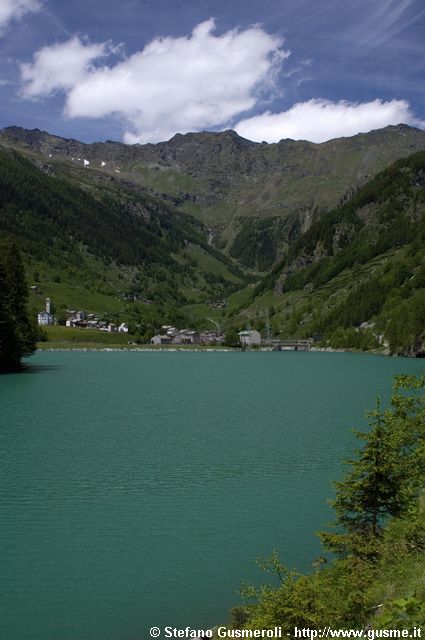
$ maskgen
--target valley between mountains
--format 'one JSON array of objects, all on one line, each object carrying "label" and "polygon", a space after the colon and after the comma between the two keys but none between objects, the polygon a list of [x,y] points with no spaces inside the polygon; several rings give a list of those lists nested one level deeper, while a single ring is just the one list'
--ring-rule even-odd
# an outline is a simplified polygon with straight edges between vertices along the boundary
[{"label": "valley between mountains", "polygon": [[134,342],[146,342],[166,324],[203,331],[218,325],[232,342],[237,332],[248,327],[280,339],[316,337],[322,347],[380,350],[397,355],[423,355],[425,334],[425,131],[401,125],[320,144],[285,139],[276,144],[256,143],[240,138],[235,132],[178,134],[164,144],[126,145],[115,142],[85,144],[39,131],[10,127],[0,132],[0,234],[16,238],[24,259],[33,314],[43,308],[46,296],[52,300],[57,321],[64,323],[68,309],[84,309],[114,323],[127,322]]}]

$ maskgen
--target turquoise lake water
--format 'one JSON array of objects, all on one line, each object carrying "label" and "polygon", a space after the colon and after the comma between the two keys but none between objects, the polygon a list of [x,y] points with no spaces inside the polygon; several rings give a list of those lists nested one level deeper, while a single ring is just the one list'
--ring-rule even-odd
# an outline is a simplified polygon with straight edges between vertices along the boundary
[{"label": "turquoise lake water", "polygon": [[151,625],[202,628],[227,621],[227,610],[240,603],[238,592],[242,582],[266,580],[254,560],[278,549],[285,564],[307,570],[322,551],[314,533],[333,518],[326,500],[332,496],[331,480],[341,476],[341,458],[349,455],[355,441],[350,429],[365,427],[364,411],[372,407],[377,394],[388,400],[394,373],[423,373],[423,361],[363,355],[318,353],[46,352],[32,357],[30,373],[0,376],[0,637],[6,640],[146,640]]}]

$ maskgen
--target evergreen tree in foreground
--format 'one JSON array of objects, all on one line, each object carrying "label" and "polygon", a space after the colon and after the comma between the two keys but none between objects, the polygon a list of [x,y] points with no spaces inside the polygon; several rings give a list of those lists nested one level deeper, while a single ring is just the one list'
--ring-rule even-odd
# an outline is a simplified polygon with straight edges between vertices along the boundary
[{"label": "evergreen tree in foreground", "polygon": [[278,585],[244,586],[244,605],[232,611],[231,623],[235,628],[271,629],[278,625],[291,638],[295,627],[315,629],[321,633],[326,629],[402,629],[425,626],[425,586],[423,578],[425,569],[425,376],[396,376],[390,407],[383,412],[379,404],[370,414],[370,431],[356,434],[363,443],[349,462],[347,472],[341,481],[335,483],[336,495],[333,505],[336,513],[336,530],[319,534],[327,549],[338,553],[339,558],[319,558],[313,564],[314,572],[304,575],[281,564],[276,553],[261,564],[265,570],[273,574]]},{"label": "evergreen tree in foreground", "polygon": [[356,458],[347,462],[351,468],[342,481],[334,483],[336,488],[336,497],[332,504],[336,514],[336,524],[340,531],[336,533],[320,533],[320,537],[327,548],[331,551],[344,554],[348,552],[366,556],[374,552],[374,544],[380,536],[388,518],[401,516],[418,496],[425,473],[423,444],[425,433],[425,410],[422,399],[414,393],[408,397],[403,390],[414,391],[423,387],[424,380],[406,376],[399,376],[396,380],[390,409],[382,413],[379,398],[377,404],[377,408],[369,413],[371,430],[367,433],[355,432],[357,437],[364,442],[363,448],[356,450]]},{"label": "evergreen tree in foreground", "polygon": [[19,370],[21,358],[32,354],[36,347],[36,328],[29,316],[27,308],[28,296],[22,259],[15,242],[1,238],[0,243],[0,371]]}]

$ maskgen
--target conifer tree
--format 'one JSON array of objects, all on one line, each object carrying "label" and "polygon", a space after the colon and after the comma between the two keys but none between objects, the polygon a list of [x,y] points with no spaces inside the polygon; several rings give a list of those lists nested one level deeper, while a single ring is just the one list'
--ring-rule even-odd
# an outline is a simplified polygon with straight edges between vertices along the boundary
[{"label": "conifer tree", "polygon": [[346,462],[352,467],[342,481],[335,482],[336,496],[332,504],[336,514],[336,527],[340,530],[335,533],[323,532],[319,534],[325,546],[331,551],[341,553],[354,553],[359,556],[373,554],[374,543],[379,537],[387,519],[403,514],[421,490],[420,482],[425,471],[425,453],[423,443],[425,432],[425,409],[417,404],[420,400],[412,396],[406,396],[403,391],[423,387],[423,381],[414,380],[407,377],[399,377],[396,381],[391,409],[382,413],[379,400],[376,409],[369,413],[371,430],[367,433],[356,432],[357,437],[365,442],[363,449],[356,450],[357,458]]},{"label": "conifer tree", "polygon": [[19,349],[13,321],[8,302],[8,297],[6,271],[5,266],[0,255],[0,371],[14,369],[19,365]]},{"label": "conifer tree", "polygon": [[19,369],[21,357],[33,354],[36,344],[36,330],[35,323],[31,321],[27,308],[28,296],[22,259],[15,241],[2,239],[0,243],[0,369],[5,370]]}]

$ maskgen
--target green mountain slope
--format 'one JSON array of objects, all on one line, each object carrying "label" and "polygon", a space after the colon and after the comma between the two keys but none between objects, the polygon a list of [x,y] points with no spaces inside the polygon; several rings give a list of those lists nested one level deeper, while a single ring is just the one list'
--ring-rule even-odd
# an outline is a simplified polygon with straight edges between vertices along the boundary
[{"label": "green mountain slope", "polygon": [[323,215],[291,246],[283,260],[257,289],[258,297],[247,312],[253,314],[267,304],[278,305],[274,324],[284,334],[301,335],[322,334],[325,342],[335,347],[369,347],[381,342],[387,343],[392,353],[417,354],[423,351],[425,333],[425,152],[420,152],[399,161],[367,183],[358,193],[341,206]]},{"label": "green mountain slope", "polygon": [[244,281],[243,275],[230,261],[208,245],[204,224],[151,196],[126,189],[109,179],[105,182],[76,185],[76,180],[47,175],[15,151],[2,150],[0,154],[0,233],[15,237],[22,248],[31,284],[37,284],[42,293],[54,299],[58,307],[83,307],[95,311],[123,311],[123,301],[132,296],[150,302],[160,310],[161,317],[194,302],[221,299]]},{"label": "green mountain slope", "polygon": [[[169,142],[143,145],[126,145],[114,142],[83,144],[74,140],[66,140],[38,130],[30,131],[11,126],[0,133],[0,145],[14,147],[32,156],[44,165],[45,170],[57,170],[57,163],[66,163],[66,171],[81,169],[98,181],[100,173],[159,197],[181,210],[194,215],[209,226],[216,246],[224,249],[246,266],[266,271],[291,241],[321,213],[336,205],[377,173],[399,158],[425,148],[425,132],[401,124],[349,138],[342,138],[317,145],[304,141],[283,140],[276,144],[260,144],[245,140],[232,131],[217,133],[176,134]],[[244,253],[241,247],[246,243],[257,248]]]}]

